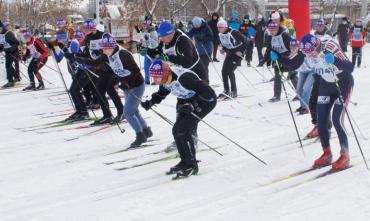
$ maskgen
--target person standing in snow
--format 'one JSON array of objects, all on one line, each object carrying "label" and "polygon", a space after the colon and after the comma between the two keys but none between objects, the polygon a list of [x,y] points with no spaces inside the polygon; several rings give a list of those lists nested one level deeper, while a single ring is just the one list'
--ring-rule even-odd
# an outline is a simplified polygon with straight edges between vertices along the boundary
[{"label": "person standing in snow", "polygon": [[125,100],[124,116],[130,125],[136,132],[136,137],[135,141],[131,143],[130,148],[134,148],[138,147],[147,141],[147,138],[151,137],[153,134],[150,128],[142,117],[138,108],[145,89],[144,80],[139,68],[134,59],[133,55],[127,50],[120,47],[119,46],[114,38],[108,33],[104,33],[98,47],[102,50],[102,54],[95,59],[83,57],[74,57],[75,60],[80,63],[95,65],[102,64],[109,65],[120,83],[120,88],[124,90]]},{"label": "person standing in snow", "polygon": [[[309,131],[306,136],[308,138],[312,138],[317,137],[319,136],[318,132],[317,121],[317,102],[319,91],[321,78],[320,75],[314,72],[313,74],[314,80],[309,101],[309,106],[311,117],[311,121],[314,126],[313,126],[312,130]],[[315,31],[314,35],[320,40],[322,48],[329,41],[333,39],[331,35],[329,30],[325,24],[324,20],[318,20],[315,26]],[[330,128],[332,123],[328,123],[328,127]]]},{"label": "person standing in snow", "polygon": [[232,11],[230,15],[230,19],[227,23],[228,27],[233,30],[237,30],[237,32],[240,28],[240,24],[238,20],[239,18],[239,17],[237,13],[238,12]]},{"label": "person standing in snow", "polygon": [[[244,38],[242,34],[237,30],[229,29],[226,20],[219,20],[217,25],[219,33],[220,40],[222,45],[221,54],[227,53],[223,64],[222,71],[222,77],[224,89],[223,93],[218,96],[223,99],[230,97],[235,98],[237,97],[237,89],[235,75],[235,71],[237,67],[241,65],[241,62],[244,56],[245,48]],[[230,92],[229,81],[230,80],[231,90]]]},{"label": "person standing in snow", "polygon": [[213,42],[212,44],[213,35],[212,31],[208,25],[202,18],[198,17],[193,17],[192,22],[193,28],[186,34],[192,39],[194,39],[196,48],[200,57],[201,62],[202,62],[205,69],[205,75],[208,76],[207,78],[209,79],[209,70],[210,56],[212,52],[213,48]]},{"label": "person standing in snow", "polygon": [[186,177],[198,173],[198,166],[196,156],[195,143],[193,137],[193,131],[196,130],[199,120],[193,114],[197,115],[199,118],[203,118],[211,112],[214,108],[216,106],[217,100],[215,93],[211,87],[201,80],[195,72],[181,67],[170,67],[166,62],[159,60],[153,62],[150,71],[151,76],[156,84],[160,84],[159,90],[151,95],[151,99],[146,101],[141,104],[144,109],[149,110],[153,105],[158,104],[169,94],[172,93],[178,98],[176,107],[177,117],[172,130],[180,158],[180,162],[171,168],[167,174],[177,174],[177,177]]},{"label": "person standing in snow", "polygon": [[152,24],[152,20],[148,17],[146,17],[142,24],[142,30],[139,30],[137,26],[136,28],[138,33],[143,32],[144,36],[143,35],[143,39],[139,40],[141,41],[141,48],[140,52],[139,52],[141,56],[144,56],[144,64],[145,80],[145,84],[150,85],[149,66],[150,68],[151,63],[151,59],[147,54],[147,52],[148,48],[153,49],[157,48],[158,46],[158,35],[156,31],[154,26]]},{"label": "person standing in snow", "polygon": [[337,33],[339,43],[342,51],[345,52],[347,52],[347,48],[349,40],[349,35],[350,27],[347,16],[342,18],[342,23],[338,25],[336,35]]},{"label": "person standing in snow", "polygon": [[[0,19],[0,52],[6,51],[5,52],[5,65],[7,76],[7,78],[8,82],[4,85],[2,86],[3,88],[12,87],[16,84],[14,83],[20,81],[19,70],[19,52],[18,47],[20,43],[15,34],[10,30],[10,26],[9,22],[5,22],[3,23]],[[14,67],[13,66],[14,63]]]},{"label": "person standing in snow", "polygon": [[351,43],[352,51],[352,63],[354,67],[356,64],[356,59],[357,61],[357,65],[358,69],[361,65],[362,55],[362,48],[365,44],[365,40],[367,35],[366,31],[364,29],[361,19],[357,19],[354,26],[351,28],[349,34]]},{"label": "person standing in snow", "polygon": [[[268,62],[271,51],[273,51],[282,56],[288,57],[290,54],[290,45],[291,37],[285,29],[275,22],[271,21],[268,25],[268,30],[270,35],[266,37],[266,45],[267,47],[262,65],[266,60]],[[282,87],[282,83],[281,78],[282,78],[283,70],[281,66],[276,66],[280,64],[274,62],[273,64],[275,76],[274,74],[274,96],[268,102],[275,102],[280,101]],[[292,82],[294,85],[293,81]]]},{"label": "person standing in snow", "polygon": [[246,53],[245,58],[247,62],[247,65],[250,66],[251,64],[253,53],[254,44],[256,31],[256,27],[255,26],[252,22],[249,17],[249,15],[244,16],[244,20],[240,27],[240,31],[244,36],[245,34],[246,48]]},{"label": "person standing in snow", "polygon": [[259,64],[263,59],[263,55],[262,50],[264,46],[265,40],[266,23],[262,15],[259,14],[257,20],[256,28],[255,43],[256,48],[257,48],[258,58]]},{"label": "person standing in snow", "polygon": [[[294,69],[302,64],[305,55],[307,57],[311,67],[313,67],[314,71],[321,76],[320,83],[317,107],[317,113],[318,129],[321,145],[324,153],[314,162],[313,167],[318,168],[332,164],[332,169],[339,170],[348,168],[350,163],[348,139],[344,125],[344,116],[346,113],[345,108],[347,108],[354,84],[354,80],[352,75],[353,69],[353,65],[335,41],[331,40],[322,46],[319,38],[307,33],[301,40],[301,48],[304,55],[296,56],[295,59],[286,59],[282,56],[280,61],[286,69]],[[330,132],[328,126],[331,110],[332,112],[332,121],[338,135],[340,147],[340,156],[337,161],[332,163],[332,155],[330,141]]]},{"label": "person standing in snow", "polygon": [[219,44],[220,46],[220,41],[218,33],[217,24],[219,20],[219,16],[216,12],[212,14],[212,18],[209,22],[208,20],[208,24],[212,31],[213,35],[213,56],[212,60],[215,62],[219,62],[218,58],[217,60],[217,53]]},{"label": "person standing in snow", "polygon": [[[41,74],[39,72],[41,68],[45,65],[48,59],[48,52],[46,48],[41,41],[34,36],[31,31],[26,31],[22,34],[26,42],[27,46],[26,54],[22,56],[22,60],[25,61],[29,58],[31,58],[31,60],[28,66],[28,72],[30,83],[30,85],[23,89],[23,91],[34,90],[41,90],[45,88],[44,82],[43,82]],[[35,82],[34,77],[35,75],[39,83],[37,87],[35,86]]]}]

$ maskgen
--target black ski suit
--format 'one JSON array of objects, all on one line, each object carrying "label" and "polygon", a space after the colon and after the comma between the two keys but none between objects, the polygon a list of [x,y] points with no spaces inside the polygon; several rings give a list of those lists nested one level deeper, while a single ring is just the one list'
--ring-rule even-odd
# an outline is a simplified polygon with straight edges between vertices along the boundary
[{"label": "black ski suit", "polygon": [[19,59],[20,59],[18,47],[19,46],[19,42],[18,40],[12,31],[4,30],[3,31],[0,35],[0,52],[5,51],[5,63],[7,75],[7,80],[10,82],[14,82],[16,79],[20,79],[19,72]]}]

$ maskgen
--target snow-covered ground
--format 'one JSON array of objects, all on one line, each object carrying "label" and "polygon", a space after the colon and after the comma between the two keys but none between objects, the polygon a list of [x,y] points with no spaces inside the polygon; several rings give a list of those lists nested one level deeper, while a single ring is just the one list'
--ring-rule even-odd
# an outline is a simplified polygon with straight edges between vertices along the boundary
[{"label": "snow-covered ground", "polygon": [[[272,95],[272,83],[261,83],[262,79],[253,68],[248,68],[245,61],[236,73],[239,95],[248,95],[235,101],[219,102],[216,108],[205,120],[267,162],[265,166],[202,123],[199,128],[199,138],[225,155],[221,157],[200,143],[197,156],[201,162],[199,175],[186,179],[174,181],[163,173],[170,167],[177,163],[178,159],[155,161],[175,154],[159,152],[172,142],[171,127],[152,112],[141,110],[154,132],[152,146],[136,150],[111,154],[127,147],[134,138],[134,131],[126,124],[121,125],[126,131],[123,135],[114,127],[71,141],[64,140],[91,131],[96,128],[63,130],[61,128],[75,127],[76,125],[35,131],[23,132],[19,128],[61,120],[67,117],[72,109],[67,95],[63,93],[63,85],[58,74],[48,68],[43,68],[42,75],[53,84],[46,84],[47,90],[24,93],[18,88],[0,91],[1,120],[0,129],[0,220],[33,221],[116,221],[180,221],[184,220],[201,221],[280,220],[370,220],[370,173],[365,167],[348,123],[347,127],[350,135],[350,152],[353,168],[312,181],[312,178],[330,168],[325,168],[288,179],[282,179],[292,173],[309,168],[321,152],[320,144],[304,141],[305,156],[300,148],[286,101],[271,104],[266,102]],[[369,68],[362,67],[354,71],[355,85],[352,100],[359,105],[350,104],[349,109],[364,135],[368,137],[370,131]],[[155,109],[172,120],[175,120],[175,97],[170,96]],[[299,116],[295,114],[301,138],[312,128],[309,115]],[[212,85],[219,85],[221,82],[212,63],[209,67]],[[369,143],[358,133],[365,155],[370,158]],[[332,148],[336,159],[339,153],[339,145],[333,129]],[[366,47],[364,53],[364,64],[370,65],[370,48]],[[70,80],[64,63],[60,66],[69,85]],[[266,69],[258,68],[268,80],[272,76]],[[149,95],[158,87],[148,86],[144,94]],[[1,64],[1,84],[5,83],[5,73]],[[53,59],[49,58],[48,65],[55,70]],[[129,169],[125,168],[149,162],[153,163]],[[214,63],[219,73],[223,63]],[[242,75],[243,73],[255,86],[249,85]],[[290,100],[295,93],[288,87]],[[292,102],[293,109],[298,108],[298,102]],[[214,89],[218,92],[222,90],[221,86]],[[256,53],[252,64],[256,65]],[[22,66],[22,72],[26,73],[26,69]],[[99,109],[96,114],[101,115]]]}]

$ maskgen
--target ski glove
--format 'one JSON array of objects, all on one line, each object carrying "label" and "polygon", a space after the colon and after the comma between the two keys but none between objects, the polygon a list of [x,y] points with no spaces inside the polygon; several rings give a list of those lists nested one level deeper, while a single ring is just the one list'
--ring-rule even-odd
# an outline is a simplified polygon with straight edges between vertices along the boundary
[{"label": "ski glove", "polygon": [[333,54],[332,53],[328,53],[326,54],[325,55],[325,61],[329,64],[333,64],[335,60],[335,58]]},{"label": "ski glove", "polygon": [[273,51],[271,51],[270,56],[271,60],[273,61],[277,61],[279,57],[277,53]]},{"label": "ski glove", "polygon": [[180,105],[178,109],[178,112],[188,114],[192,113],[194,110],[194,106],[190,103],[183,103],[185,104]]},{"label": "ski glove", "polygon": [[153,104],[151,100],[146,100],[148,101],[141,102],[141,106],[146,110],[152,109],[150,108],[154,105]]}]

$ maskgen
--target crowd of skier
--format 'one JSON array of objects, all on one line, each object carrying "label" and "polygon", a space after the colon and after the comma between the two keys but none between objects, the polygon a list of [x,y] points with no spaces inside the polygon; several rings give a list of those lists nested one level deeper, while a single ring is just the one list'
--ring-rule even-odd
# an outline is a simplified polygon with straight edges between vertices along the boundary
[{"label": "crowd of skier", "polygon": [[[154,135],[150,126],[140,113],[139,105],[146,110],[151,110],[153,105],[158,104],[171,93],[177,97],[176,111],[177,115],[172,132],[181,161],[170,169],[169,174],[176,174],[180,177],[186,177],[199,172],[196,156],[197,124],[214,109],[218,100],[238,99],[237,78],[236,70],[245,61],[251,70],[266,66],[273,69],[273,96],[268,102],[279,102],[286,83],[291,85],[297,91],[294,100],[300,101],[300,106],[296,111],[302,114],[311,114],[313,129],[307,134],[306,139],[319,137],[323,153],[312,165],[316,168],[331,165],[333,169],[347,169],[350,164],[348,139],[343,123],[344,117],[354,84],[352,73],[355,67],[361,67],[362,49],[365,43],[366,31],[360,18],[351,26],[347,18],[343,18],[335,33],[328,23],[323,20],[319,20],[313,24],[314,34],[307,33],[302,39],[295,39],[294,21],[283,16],[281,12],[275,11],[266,19],[260,14],[255,21],[246,14],[240,23],[238,13],[233,12],[227,22],[215,12],[207,23],[203,18],[194,17],[186,28],[182,25],[177,28],[171,22],[164,20],[156,26],[148,16],[135,30],[142,35],[138,52],[144,57],[144,73],[143,75],[131,52],[120,46],[119,42],[109,33],[104,33],[104,26],[91,19],[87,19],[77,27],[67,23],[64,19],[57,19],[55,37],[48,39],[36,37],[29,29],[13,28],[9,22],[0,22],[0,52],[5,59],[6,77],[8,81],[2,88],[11,88],[21,81],[19,66],[29,60],[27,68],[29,85],[23,91],[41,90],[46,87],[40,71],[51,58],[58,63],[65,59],[72,79],[68,92],[76,111],[64,121],[73,122],[90,120],[89,110],[102,109],[103,117],[94,120],[93,126],[108,124],[119,124],[125,119],[137,135],[129,148],[138,148]],[[218,52],[224,56],[221,74],[223,85],[223,92],[217,95],[211,86],[209,66],[211,62],[219,62]],[[341,149],[339,159],[333,162],[330,144],[330,131],[332,124],[337,132]],[[152,94],[149,100],[142,100],[146,85],[159,84],[159,90]],[[110,97],[117,111],[114,118],[110,109],[106,94]],[[252,65],[254,46],[257,52],[258,66]],[[349,42],[352,48],[352,60],[345,53]],[[119,98],[118,88],[122,89],[124,94],[124,102]],[[36,86],[35,76],[38,82]]]}]

